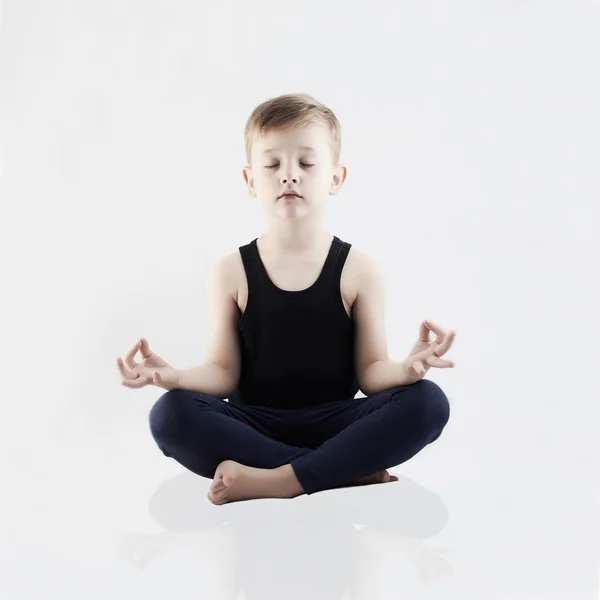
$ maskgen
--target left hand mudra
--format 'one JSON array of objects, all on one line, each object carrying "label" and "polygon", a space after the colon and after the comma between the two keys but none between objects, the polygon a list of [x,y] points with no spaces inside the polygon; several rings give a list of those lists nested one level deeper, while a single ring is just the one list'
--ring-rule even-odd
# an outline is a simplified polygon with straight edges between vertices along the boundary
[{"label": "left hand mudra", "polygon": [[[454,331],[445,332],[442,328],[430,321],[423,321],[420,326],[419,338],[415,344],[409,355],[403,362],[409,382],[407,383],[414,383],[422,379],[431,367],[446,368],[453,368],[455,363],[448,360],[443,360],[439,357],[445,355],[452,345],[456,335]],[[430,341],[429,335],[430,330],[436,336],[436,340]]]}]

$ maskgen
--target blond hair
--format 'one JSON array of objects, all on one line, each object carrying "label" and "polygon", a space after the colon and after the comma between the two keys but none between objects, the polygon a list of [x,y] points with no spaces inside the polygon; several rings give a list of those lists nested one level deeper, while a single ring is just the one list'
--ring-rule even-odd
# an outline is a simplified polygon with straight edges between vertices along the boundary
[{"label": "blond hair", "polygon": [[246,156],[249,166],[251,162],[251,147],[257,137],[273,129],[302,126],[314,123],[324,124],[329,129],[331,136],[331,144],[333,163],[338,164],[341,148],[341,126],[333,111],[308,94],[297,93],[281,95],[267,100],[256,107],[247,120],[244,133]]}]

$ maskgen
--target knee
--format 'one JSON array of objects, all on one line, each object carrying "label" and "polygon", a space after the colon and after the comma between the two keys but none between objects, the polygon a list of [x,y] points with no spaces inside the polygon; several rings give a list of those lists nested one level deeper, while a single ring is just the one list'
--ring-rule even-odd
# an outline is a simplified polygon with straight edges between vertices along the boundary
[{"label": "knee", "polygon": [[182,420],[181,415],[184,403],[184,391],[175,389],[165,392],[154,404],[149,413],[149,424],[152,435],[159,444],[177,435],[177,431]]},{"label": "knee", "polygon": [[446,395],[439,385],[432,381],[423,379],[419,383],[421,387],[425,406],[433,425],[437,426],[441,429],[447,424],[450,414],[450,408],[449,401]]},{"label": "knee", "polygon": [[434,442],[440,437],[442,432],[449,420],[450,414],[450,407],[448,398],[439,385],[430,380],[421,380],[419,383],[423,384],[423,396],[425,400],[427,419],[428,424],[433,433],[430,443]]},{"label": "knee", "polygon": [[449,420],[450,414],[450,408],[449,401],[446,395],[439,385],[432,381],[427,379],[423,379],[406,388],[402,388],[407,392],[410,388],[411,394],[415,394],[415,401],[414,405],[420,416],[429,428],[439,431],[438,436]]},{"label": "knee", "polygon": [[214,409],[215,398],[203,394],[180,389],[173,389],[161,395],[149,411],[149,424],[152,435],[159,445],[164,442],[181,439],[184,433],[191,430],[190,425],[192,422],[196,434],[205,419],[197,419],[198,410],[210,411]]}]

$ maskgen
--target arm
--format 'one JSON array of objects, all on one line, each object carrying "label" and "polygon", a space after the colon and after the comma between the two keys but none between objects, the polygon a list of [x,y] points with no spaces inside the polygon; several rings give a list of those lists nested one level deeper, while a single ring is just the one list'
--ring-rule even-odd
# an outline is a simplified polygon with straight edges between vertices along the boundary
[{"label": "arm", "polygon": [[239,311],[235,298],[237,291],[234,266],[232,256],[221,258],[210,270],[206,287],[209,331],[205,360],[203,364],[186,369],[178,370],[178,389],[196,391],[222,399],[229,398],[237,388],[241,371],[241,359],[237,328]]},{"label": "arm", "polygon": [[388,389],[411,384],[413,381],[408,378],[403,361],[394,361],[386,359],[375,362],[367,366],[363,372],[361,389],[365,395],[369,396]]},{"label": "arm", "polygon": [[386,293],[384,278],[375,260],[363,253],[357,253],[359,268],[357,296],[354,303],[352,312],[356,330],[356,355],[355,368],[360,389],[367,397],[388,389],[407,384],[408,380],[405,371],[403,362],[389,360],[385,328],[385,315]]},{"label": "arm", "polygon": [[231,370],[214,363],[206,362],[200,365],[184,369],[177,369],[177,380],[174,388],[198,392],[221,399],[229,398],[235,390],[235,380],[234,375]]}]

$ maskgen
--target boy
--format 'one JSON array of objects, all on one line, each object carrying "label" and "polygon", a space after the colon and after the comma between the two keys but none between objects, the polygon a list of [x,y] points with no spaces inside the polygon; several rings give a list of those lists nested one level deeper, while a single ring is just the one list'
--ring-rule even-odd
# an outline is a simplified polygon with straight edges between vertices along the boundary
[{"label": "boy", "polygon": [[[307,94],[289,94],[267,100],[253,110],[245,127],[247,165],[242,172],[250,194],[258,199],[269,221],[266,233],[218,261],[211,270],[207,288],[211,330],[204,364],[188,369],[176,370],[151,351],[143,337],[118,364],[123,385],[136,389],[151,383],[167,390],[152,407],[149,418],[152,435],[163,453],[203,477],[214,478],[207,497],[215,504],[254,498],[289,498],[342,486],[397,481],[386,469],[406,461],[439,437],[449,418],[449,401],[437,384],[422,378],[431,366],[451,369],[453,362],[439,359],[451,346],[456,335],[426,321],[421,324],[419,338],[408,358],[400,362],[389,361],[384,328],[384,284],[375,260],[322,229],[326,198],[339,192],[347,176],[347,166],[338,162],[341,144],[340,125],[332,111]],[[133,358],[139,349],[144,359],[138,365]],[[354,398],[360,388],[367,398]]]}]

